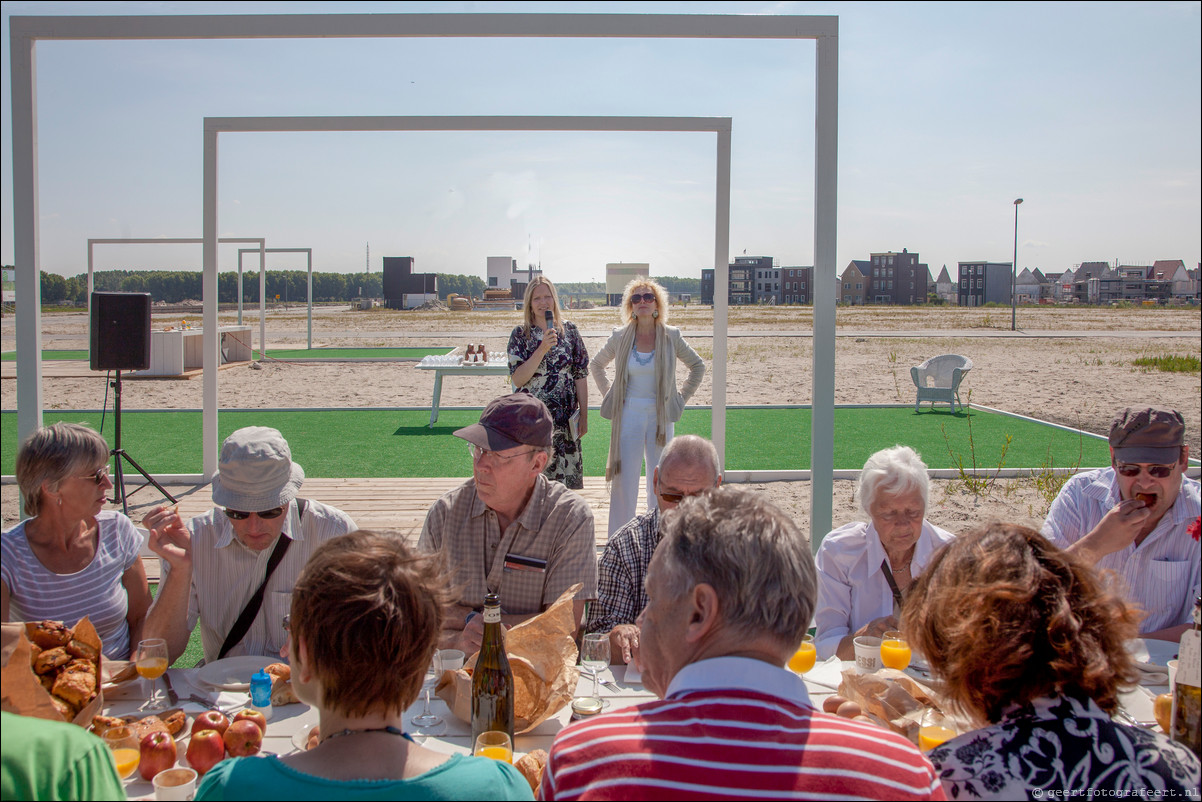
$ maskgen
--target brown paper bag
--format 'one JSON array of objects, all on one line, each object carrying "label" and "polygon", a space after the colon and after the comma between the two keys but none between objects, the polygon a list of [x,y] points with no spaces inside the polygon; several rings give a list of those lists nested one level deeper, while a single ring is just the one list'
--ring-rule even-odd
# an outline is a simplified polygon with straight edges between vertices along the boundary
[{"label": "brown paper bag", "polygon": [[874,673],[860,674],[854,668],[842,671],[843,680],[840,685],[839,694],[860,705],[863,712],[879,724],[900,734],[916,744],[923,712],[930,707],[942,708],[942,700],[928,687],[901,671],[885,668]]},{"label": "brown paper bag", "polygon": [[[580,672],[576,665],[578,653],[574,638],[576,627],[573,611],[573,600],[582,585],[577,584],[567,590],[546,611],[508,630],[505,637],[506,650],[514,678],[514,724],[515,734],[528,732],[563,709],[573,697]],[[444,673],[436,688],[437,695],[446,702],[452,713],[462,721],[471,723],[471,672],[478,657],[478,652],[468,658],[462,670]]]},{"label": "brown paper bag", "polygon": [[[0,709],[16,714],[58,721],[64,719],[51,702],[50,694],[45,690],[31,666],[31,645],[27,637],[24,622],[3,623],[0,653],[3,663],[0,676]],[[73,722],[85,728],[90,727],[93,717],[103,709],[104,699],[100,684],[102,655],[101,642],[90,620],[86,616],[72,629],[73,637],[95,648],[97,652],[97,672],[98,684],[96,697],[74,717]]]}]

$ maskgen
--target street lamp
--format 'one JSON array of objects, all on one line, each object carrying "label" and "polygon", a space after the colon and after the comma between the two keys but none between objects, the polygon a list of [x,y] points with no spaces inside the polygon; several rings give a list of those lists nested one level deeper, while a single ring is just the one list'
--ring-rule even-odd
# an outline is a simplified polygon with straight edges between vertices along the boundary
[{"label": "street lamp", "polygon": [[1023,202],[1023,198],[1018,198],[1013,201],[1015,212],[1014,235],[1014,257],[1012,267],[1012,285],[1011,289],[1012,303],[1012,323],[1011,330],[1016,331],[1016,288],[1017,266],[1017,238],[1018,208]]}]

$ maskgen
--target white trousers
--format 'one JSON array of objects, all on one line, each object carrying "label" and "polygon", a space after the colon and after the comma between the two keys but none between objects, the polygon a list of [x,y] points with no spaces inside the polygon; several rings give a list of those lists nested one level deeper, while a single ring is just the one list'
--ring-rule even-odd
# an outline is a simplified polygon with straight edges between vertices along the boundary
[{"label": "white trousers", "polygon": [[[620,422],[621,428],[618,446],[621,465],[620,472],[612,480],[608,532],[610,536],[635,516],[640,475],[640,471],[645,459],[648,511],[656,504],[653,487],[653,472],[658,463],[662,447],[656,444],[656,404],[654,399],[628,399],[624,403]],[[670,423],[666,426],[665,443],[673,439],[674,425]]]}]

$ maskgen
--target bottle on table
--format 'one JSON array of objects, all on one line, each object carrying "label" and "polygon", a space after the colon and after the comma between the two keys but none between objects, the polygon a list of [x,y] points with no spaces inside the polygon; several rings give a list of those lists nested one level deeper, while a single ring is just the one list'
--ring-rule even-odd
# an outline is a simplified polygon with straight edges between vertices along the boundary
[{"label": "bottle on table", "polygon": [[484,626],[482,644],[472,677],[472,692],[471,719],[473,744],[482,732],[495,731],[507,733],[512,744],[514,733],[514,681],[504,644],[499,597],[495,592],[486,595],[483,614]]},{"label": "bottle on table", "polygon": [[464,364],[470,364],[476,362],[476,346],[473,344],[468,344],[464,359]]},{"label": "bottle on table", "polygon": [[273,677],[261,670],[252,675],[249,687],[252,709],[262,713],[267,721],[272,718],[272,703],[271,699],[273,683]]},{"label": "bottle on table", "polygon": [[1193,628],[1184,632],[1180,642],[1173,706],[1171,737],[1189,748],[1202,759],[1202,684],[1202,596],[1195,603],[1193,614]]}]

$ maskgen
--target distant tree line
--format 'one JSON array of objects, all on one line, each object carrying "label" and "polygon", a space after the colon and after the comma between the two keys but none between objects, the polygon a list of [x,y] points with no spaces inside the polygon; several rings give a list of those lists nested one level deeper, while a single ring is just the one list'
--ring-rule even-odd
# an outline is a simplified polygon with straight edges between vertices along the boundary
[{"label": "distant tree line", "polygon": [[[94,284],[97,291],[122,292],[148,292],[154,302],[176,303],[202,299],[202,273],[198,271],[174,270],[109,270],[94,272]],[[378,298],[383,296],[381,273],[355,273],[313,272],[313,295],[316,302],[348,302],[357,297]],[[87,303],[87,275],[68,277],[41,271],[41,301],[48,305],[71,303],[82,305]],[[302,302],[307,298],[307,272],[298,270],[268,271],[265,276],[266,298]],[[451,293],[473,297],[482,297],[487,285],[480,276],[444,274],[438,276],[439,295],[444,299]],[[238,275],[231,271],[224,271],[218,274],[218,303],[236,303]],[[655,277],[670,293],[700,293],[700,279],[672,277]],[[599,282],[564,282],[556,285],[562,295],[599,295],[604,293],[604,284]],[[243,277],[243,302],[249,304],[259,302],[259,276],[257,272],[244,272]]]}]

